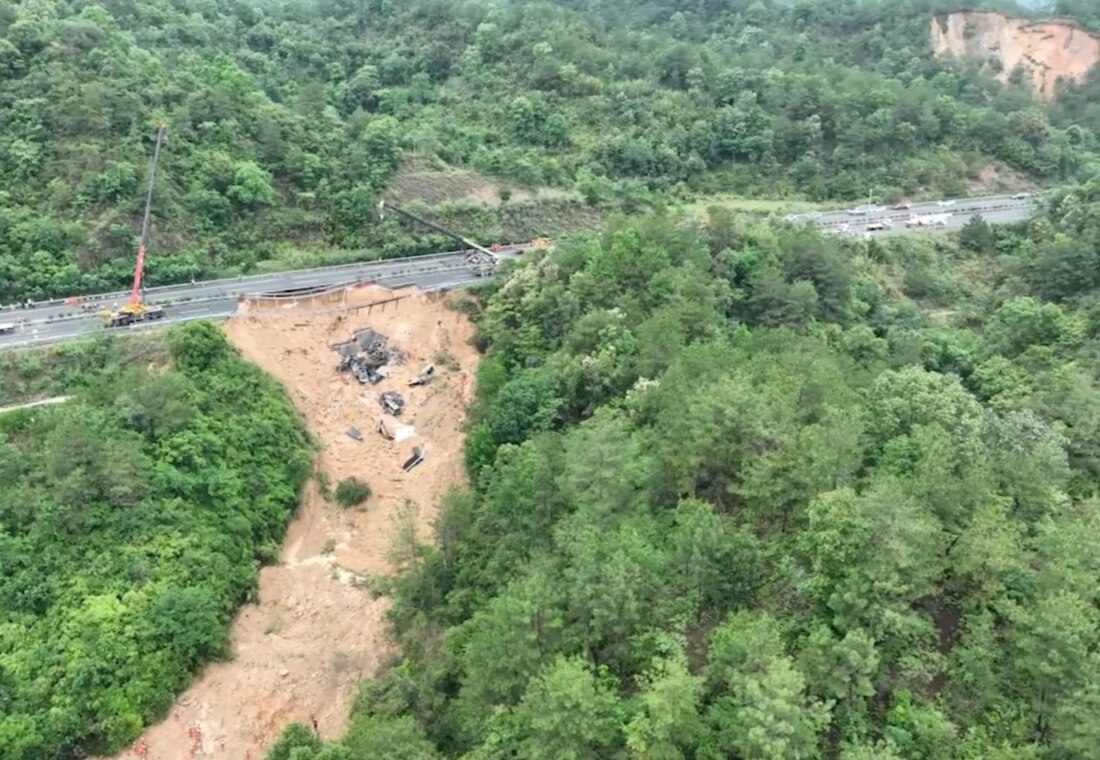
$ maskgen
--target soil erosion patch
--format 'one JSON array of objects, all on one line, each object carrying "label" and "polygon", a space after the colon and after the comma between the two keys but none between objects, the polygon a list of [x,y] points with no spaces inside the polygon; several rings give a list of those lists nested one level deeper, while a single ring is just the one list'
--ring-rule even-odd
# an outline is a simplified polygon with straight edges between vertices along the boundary
[{"label": "soil erosion patch", "polygon": [[[317,459],[318,478],[311,480],[284,542],[279,564],[261,570],[258,603],[242,607],[232,628],[233,660],[212,664],[179,699],[166,720],[150,729],[122,758],[258,760],[288,721],[316,722],[327,739],[342,733],[358,680],[373,673],[392,652],[385,634],[386,599],[375,599],[361,586],[368,575],[390,569],[387,557],[396,530],[415,529],[425,539],[439,499],[448,488],[464,483],[461,452],[464,409],[472,396],[477,354],[468,342],[474,328],[465,316],[444,306],[443,295],[370,286],[352,291],[337,304],[310,299],[288,304],[255,304],[227,322],[226,333],[244,355],[283,382],[320,446]],[[376,383],[358,381],[355,371],[338,372],[341,355],[332,348],[367,327],[384,336],[392,360],[381,371],[388,376]],[[360,506],[345,510],[322,496],[319,480],[335,486],[350,475],[367,482],[374,493]],[[384,416],[379,397],[388,390],[402,395],[405,407],[397,417]],[[408,386],[429,362],[435,365],[428,384]],[[407,473],[403,468],[415,447],[423,447],[424,459]],[[377,431],[380,418],[387,420],[391,439]],[[386,306],[365,306],[388,299]]]}]

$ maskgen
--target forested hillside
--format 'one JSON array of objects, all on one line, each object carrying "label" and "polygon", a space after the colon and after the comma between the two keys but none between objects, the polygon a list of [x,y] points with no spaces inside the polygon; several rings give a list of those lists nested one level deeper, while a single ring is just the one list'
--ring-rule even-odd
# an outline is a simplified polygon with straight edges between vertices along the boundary
[{"label": "forested hillside", "polygon": [[0,295],[0,301],[108,290],[124,285],[132,264],[143,181],[156,125],[167,123],[168,139],[156,194],[150,284],[252,269],[268,261],[305,263],[325,249],[382,246],[391,253],[413,245],[397,222],[375,223],[370,212],[404,155],[465,166],[509,181],[578,190],[589,203],[631,209],[714,191],[821,200],[959,193],[992,162],[1040,183],[1071,179],[1096,167],[1094,106],[1086,95],[1068,99],[1049,116],[1021,85],[1000,86],[970,63],[935,60],[927,38],[929,13],[952,7],[944,0],[887,0],[684,2],[423,0],[395,3],[384,0],[101,0],[0,0]]},{"label": "forested hillside", "polygon": [[363,757],[624,758],[1081,760],[1100,757],[1100,500],[1100,393],[1094,380],[1100,368],[1100,262],[1100,187],[1093,182],[1056,197],[1043,217],[1012,231],[973,221],[958,237],[838,241],[806,229],[738,224],[715,208],[705,229],[672,218],[624,221],[525,264],[489,298],[481,320],[480,400],[467,448],[474,490],[450,497],[431,548],[396,580],[392,619],[405,656],[383,679],[365,685],[345,739],[323,747],[303,726],[289,729],[270,760],[349,760]]},{"label": "forested hillside", "polygon": [[258,562],[273,560],[311,459],[307,439],[281,389],[237,356],[214,325],[193,323],[172,333],[171,352],[145,351],[151,344],[92,343],[62,348],[52,369],[28,355],[2,367],[6,383],[16,374],[66,373],[68,390],[77,395],[65,404],[0,414],[0,760],[69,760],[119,749],[135,739],[145,724],[166,711],[179,691],[208,659],[229,654],[227,634],[232,613],[255,589]]}]

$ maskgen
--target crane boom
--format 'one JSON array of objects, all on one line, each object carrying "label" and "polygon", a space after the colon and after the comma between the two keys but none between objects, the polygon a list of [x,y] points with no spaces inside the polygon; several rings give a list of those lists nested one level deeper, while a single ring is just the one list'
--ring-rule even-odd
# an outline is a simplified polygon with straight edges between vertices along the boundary
[{"label": "crane boom", "polygon": [[158,160],[166,125],[161,124],[158,131],[149,173],[149,180],[145,207],[137,255],[130,300],[131,304],[142,303],[144,290],[144,261],[151,214],[151,208]]},{"label": "crane boom", "polygon": [[378,205],[380,213],[386,209],[392,210],[407,218],[426,226],[456,240],[466,247],[495,258],[494,253],[477,243],[438,224],[417,215],[407,210],[382,200]]}]

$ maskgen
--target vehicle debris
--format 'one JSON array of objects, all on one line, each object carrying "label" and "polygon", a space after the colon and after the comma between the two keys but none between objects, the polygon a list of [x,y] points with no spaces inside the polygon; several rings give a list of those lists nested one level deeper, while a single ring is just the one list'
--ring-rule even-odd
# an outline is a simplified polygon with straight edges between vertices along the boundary
[{"label": "vehicle debris", "polygon": [[377,427],[378,432],[388,439],[396,442],[400,442],[416,436],[416,431],[414,425],[399,425],[397,420],[381,417],[378,422]]},{"label": "vehicle debris", "polygon": [[350,427],[345,431],[347,435],[355,440],[362,442],[364,439],[362,432],[358,428],[354,427]]},{"label": "vehicle debris", "polygon": [[380,402],[384,410],[395,416],[399,416],[405,405],[405,401],[402,395],[395,391],[387,391],[381,394]]},{"label": "vehicle debris", "polygon": [[409,382],[409,386],[415,386],[426,385],[434,378],[435,368],[434,364],[427,364],[414,379]]},{"label": "vehicle debris", "polygon": [[362,384],[377,384],[389,376],[388,364],[404,364],[407,355],[400,348],[390,345],[388,337],[370,328],[365,328],[354,332],[349,340],[332,346],[341,356],[337,371],[350,373]]},{"label": "vehicle debris", "polygon": [[410,457],[403,463],[402,468],[405,472],[408,472],[424,461],[426,450],[426,445],[418,445],[413,448],[411,457]]}]

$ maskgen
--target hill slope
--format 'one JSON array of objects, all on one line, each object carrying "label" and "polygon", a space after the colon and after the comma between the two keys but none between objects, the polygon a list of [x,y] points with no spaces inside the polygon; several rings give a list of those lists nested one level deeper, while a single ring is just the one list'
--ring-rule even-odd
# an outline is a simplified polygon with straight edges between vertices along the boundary
[{"label": "hill slope", "polygon": [[970,66],[932,58],[926,25],[933,4],[913,0],[905,5],[855,2],[780,4],[761,2],[692,8],[666,4],[416,1],[405,3],[229,0],[210,2],[0,2],[0,170],[6,181],[0,196],[0,301],[118,288],[130,269],[148,155],[156,123],[166,121],[169,135],[157,190],[149,277],[152,284],[253,267],[291,247],[310,249],[410,244],[400,227],[372,222],[373,201],[386,186],[404,150],[524,184],[579,190],[590,203],[631,208],[668,197],[717,191],[817,199],[960,192],[967,176],[996,158],[1040,181],[1071,177],[1093,160],[1091,137],[1052,126],[1024,88],[1000,85]]},{"label": "hill slope", "polygon": [[955,237],[839,241],[808,229],[752,224],[715,209],[705,230],[670,218],[625,221],[528,262],[490,297],[480,326],[488,351],[479,368],[479,405],[466,447],[473,490],[447,499],[432,548],[394,581],[393,623],[405,656],[384,678],[365,684],[345,737],[324,747],[304,726],[290,726],[268,760],[347,760],[375,755],[426,758],[622,758],[897,760],[916,758],[1091,758],[1100,742],[1097,714],[1100,580],[1100,393],[1093,379],[1100,365],[1100,184],[1054,196],[1046,213],[1019,229],[992,228],[976,219]]}]

